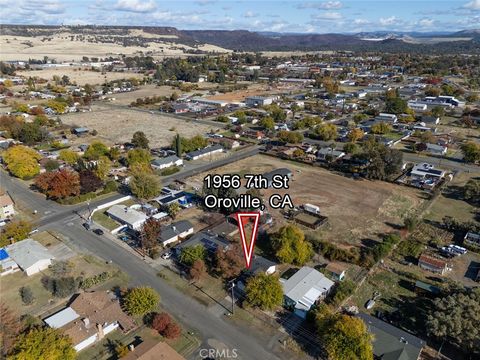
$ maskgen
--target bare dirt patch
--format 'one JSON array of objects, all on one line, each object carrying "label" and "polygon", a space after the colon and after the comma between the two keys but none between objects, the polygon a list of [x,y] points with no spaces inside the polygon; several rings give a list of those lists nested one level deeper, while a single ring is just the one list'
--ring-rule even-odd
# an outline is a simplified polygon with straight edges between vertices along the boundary
[{"label": "bare dirt patch", "polygon": [[68,125],[85,126],[92,130],[97,130],[99,138],[109,143],[114,143],[130,141],[134,132],[138,131],[142,131],[146,134],[150,141],[150,146],[155,147],[169,145],[177,132],[182,136],[191,137],[198,134],[202,134],[210,130],[210,126],[199,124],[194,121],[182,120],[165,115],[158,115],[132,109],[113,109],[107,105],[96,105],[92,106],[92,112],[66,114],[61,116],[62,122]]},{"label": "bare dirt patch", "polygon": [[[290,181],[288,190],[278,190],[272,189],[262,190],[265,200],[273,193],[284,194],[288,193],[296,206],[309,203],[319,206],[321,215],[328,216],[328,229],[320,230],[324,239],[338,244],[353,245],[359,245],[361,240],[368,239],[379,239],[385,232],[392,231],[390,224],[400,224],[407,213],[419,206],[423,200],[419,198],[417,190],[379,181],[356,180],[335,174],[320,168],[300,165],[263,155],[251,157],[212,171],[216,173],[236,173],[243,174],[250,173],[259,174],[279,168],[289,168],[293,173],[293,177]],[[269,209],[278,225],[286,222],[279,211]],[[189,180],[198,186],[206,174],[202,174]]]}]

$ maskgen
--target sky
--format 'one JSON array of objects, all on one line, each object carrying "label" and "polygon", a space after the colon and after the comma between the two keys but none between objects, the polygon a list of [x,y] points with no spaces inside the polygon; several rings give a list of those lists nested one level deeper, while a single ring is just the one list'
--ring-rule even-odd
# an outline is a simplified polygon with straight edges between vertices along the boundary
[{"label": "sky", "polygon": [[15,1],[0,0],[0,22],[9,24],[82,25],[90,24],[103,25],[172,26],[181,29],[197,30],[208,29],[264,31],[292,33],[353,33],[374,31],[435,32],[450,32],[459,30],[480,28],[480,0],[462,0],[450,1],[446,0],[400,1],[386,0],[364,1],[359,0],[341,1],[309,1],[293,0],[287,1],[239,0],[235,1],[227,0],[166,1],[158,0],[21,0]]}]

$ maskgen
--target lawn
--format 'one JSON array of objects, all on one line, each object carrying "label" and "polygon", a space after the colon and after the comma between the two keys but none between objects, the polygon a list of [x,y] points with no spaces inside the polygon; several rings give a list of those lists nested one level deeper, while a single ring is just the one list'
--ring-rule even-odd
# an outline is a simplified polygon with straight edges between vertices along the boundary
[{"label": "lawn", "polygon": [[470,173],[462,173],[453,178],[452,182],[449,183],[447,187],[434,201],[425,217],[428,220],[439,222],[446,216],[450,216],[461,222],[471,221],[475,221],[476,213],[478,212],[478,208],[470,204],[462,199],[462,188],[470,178],[474,178],[479,176],[479,173],[474,174]]},{"label": "lawn", "polygon": [[[69,298],[56,298],[44,288],[41,282],[41,277],[53,275],[49,268],[39,273],[31,276],[27,276],[21,271],[5,276],[1,278],[1,300],[8,304],[17,304],[17,310],[19,314],[43,315],[62,304],[66,302]],[[73,266],[71,273],[67,276],[79,277],[77,276],[88,277],[107,271],[115,272],[114,276],[105,282],[91,289],[110,289],[116,286],[123,286],[127,284],[128,280],[127,276],[112,265],[107,264],[92,256],[87,255],[85,256],[77,256],[68,260]],[[26,305],[22,303],[19,291],[22,286],[29,286],[35,298],[34,304]]]},{"label": "lawn", "polygon": [[103,211],[96,211],[93,215],[92,217],[93,221],[111,231],[119,227],[122,224],[120,224],[111,218]]}]

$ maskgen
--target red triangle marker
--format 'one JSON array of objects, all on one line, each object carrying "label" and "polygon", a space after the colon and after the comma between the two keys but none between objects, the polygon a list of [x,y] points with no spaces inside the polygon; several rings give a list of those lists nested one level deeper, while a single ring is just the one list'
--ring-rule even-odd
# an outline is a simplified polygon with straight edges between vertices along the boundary
[{"label": "red triangle marker", "polygon": [[[242,247],[246,264],[247,270],[250,266],[255,243],[257,237],[260,214],[257,212],[241,212],[236,214],[240,235],[242,243]],[[254,218],[254,224],[253,229],[249,243],[246,242],[245,226],[248,222],[250,218]]]}]

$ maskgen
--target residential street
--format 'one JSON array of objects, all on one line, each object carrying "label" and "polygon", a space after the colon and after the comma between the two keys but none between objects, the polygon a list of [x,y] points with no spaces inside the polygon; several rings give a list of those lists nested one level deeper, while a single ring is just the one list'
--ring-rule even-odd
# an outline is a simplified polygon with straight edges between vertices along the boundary
[{"label": "residential street", "polygon": [[[107,261],[112,261],[130,276],[132,285],[145,285],[150,286],[157,290],[161,297],[162,306],[180,320],[188,327],[195,330],[200,338],[205,341],[223,343],[228,349],[237,349],[240,359],[281,359],[285,358],[279,350],[278,342],[273,342],[263,334],[250,334],[245,329],[241,329],[231,323],[226,318],[210,313],[206,307],[186,296],[178,290],[172,287],[156,275],[156,271],[146,263],[123,248],[105,236],[99,236],[90,231],[85,230],[81,225],[83,221],[75,212],[80,212],[87,209],[87,205],[69,206],[64,207],[46,199],[42,196],[29,190],[27,186],[17,179],[10,178],[8,174],[2,170],[0,174],[0,184],[9,192],[15,201],[21,202],[23,206],[34,208],[46,215],[37,222],[40,230],[52,230],[63,235],[66,239],[68,245],[79,251],[93,254]],[[91,207],[112,200],[118,194],[101,201],[92,202]]]}]

